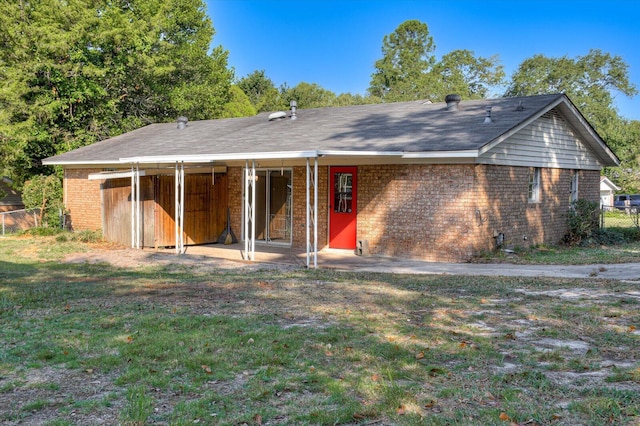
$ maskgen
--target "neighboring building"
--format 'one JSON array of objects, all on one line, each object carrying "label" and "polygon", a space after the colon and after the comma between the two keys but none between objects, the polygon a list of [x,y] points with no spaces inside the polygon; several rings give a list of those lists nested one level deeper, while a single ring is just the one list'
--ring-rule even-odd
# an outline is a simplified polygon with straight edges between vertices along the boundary
[{"label": "neighboring building", "polygon": [[6,212],[16,210],[24,209],[24,204],[22,200],[21,193],[13,189],[10,185],[13,183],[12,180],[6,177],[0,177],[0,212]]},{"label": "neighboring building", "polygon": [[622,189],[616,185],[609,179],[605,176],[600,176],[600,203],[602,207],[609,208],[614,208],[614,196],[615,192]]},{"label": "neighboring building", "polygon": [[435,261],[464,261],[481,252],[494,249],[498,243],[514,246],[559,242],[566,232],[566,214],[572,197],[599,201],[600,169],[620,164],[618,159],[564,94],[460,102],[460,96],[449,95],[446,103],[410,102],[302,110],[231,119],[155,124],[48,159],[44,163],[64,166],[64,198],[74,229],[102,229],[108,239],[140,247],[175,246],[180,253],[186,244],[215,243],[225,231],[228,210],[231,229],[243,240],[250,259],[257,243],[305,248],[312,257],[323,247],[354,250],[366,247],[374,255],[409,257]]}]

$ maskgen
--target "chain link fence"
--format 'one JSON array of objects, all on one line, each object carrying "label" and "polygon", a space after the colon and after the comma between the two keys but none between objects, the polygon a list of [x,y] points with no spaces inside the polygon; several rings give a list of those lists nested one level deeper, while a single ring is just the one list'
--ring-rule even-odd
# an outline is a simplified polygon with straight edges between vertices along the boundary
[{"label": "chain link fence", "polygon": [[39,214],[41,209],[37,208],[35,209],[23,209],[4,212],[0,212],[0,231],[2,236],[15,233],[26,230],[43,226],[51,228],[65,228],[66,216],[62,213],[61,209],[56,208],[46,209],[43,215]]},{"label": "chain link fence", "polygon": [[622,228],[627,228],[640,229],[640,208],[636,206],[633,206],[621,208],[616,208],[607,206],[603,206],[601,210],[600,221],[600,225],[601,229]]}]

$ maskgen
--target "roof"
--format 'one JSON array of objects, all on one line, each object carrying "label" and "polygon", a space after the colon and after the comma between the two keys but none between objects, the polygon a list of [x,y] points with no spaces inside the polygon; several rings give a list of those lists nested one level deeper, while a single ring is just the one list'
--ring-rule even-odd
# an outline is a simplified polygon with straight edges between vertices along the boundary
[{"label": "roof", "polygon": [[619,187],[608,178],[605,176],[601,176],[600,179],[600,185],[601,191],[604,190],[608,190],[617,191],[622,189]]},{"label": "roof", "polygon": [[[79,165],[141,162],[202,161],[329,156],[354,156],[358,155],[420,157],[474,157],[483,148],[520,129],[553,108],[560,108],[567,120],[605,165],[616,165],[619,161],[564,94],[462,101],[456,111],[449,111],[444,103],[404,102],[298,110],[294,121],[289,114],[286,118],[269,121],[266,113],[251,117],[188,122],[185,129],[178,129],[175,123],[154,124],[63,154],[46,159],[43,164]],[[483,124],[487,107],[491,108],[492,124]]]}]

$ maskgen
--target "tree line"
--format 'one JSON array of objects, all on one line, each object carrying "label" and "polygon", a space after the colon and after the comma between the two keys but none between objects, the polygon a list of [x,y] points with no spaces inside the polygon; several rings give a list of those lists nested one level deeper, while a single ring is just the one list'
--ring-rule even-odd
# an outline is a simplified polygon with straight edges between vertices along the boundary
[{"label": "tree line", "polygon": [[287,109],[291,100],[296,99],[299,109],[416,100],[442,101],[447,93],[457,93],[464,99],[478,99],[490,96],[517,96],[565,92],[622,161],[622,166],[605,172],[629,192],[640,192],[640,122],[627,120],[619,116],[614,103],[616,95],[634,96],[638,90],[628,79],[628,67],[623,58],[593,49],[584,56],[555,58],[538,55],[524,60],[511,77],[507,78],[497,55],[488,58],[478,57],[470,50],[456,50],[437,57],[435,43],[426,24],[415,19],[404,22],[382,39],[381,56],[375,63],[368,90],[364,95],[347,93],[337,94],[314,83],[301,82],[292,88],[283,83],[278,88],[262,69],[237,79],[228,62],[228,52],[221,46],[211,47],[215,32],[201,0],[0,0],[3,12],[0,16],[0,110],[0,174],[11,178],[19,190],[33,176],[51,174],[53,170],[42,165],[41,160],[151,123],[172,121],[182,114],[192,120],[250,116],[261,112]]}]

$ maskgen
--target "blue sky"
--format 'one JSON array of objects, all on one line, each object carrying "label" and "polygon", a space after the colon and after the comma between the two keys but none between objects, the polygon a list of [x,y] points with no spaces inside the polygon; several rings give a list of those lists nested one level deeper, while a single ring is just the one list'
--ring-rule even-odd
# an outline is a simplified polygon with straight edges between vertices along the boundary
[{"label": "blue sky", "polygon": [[[436,46],[435,54],[438,58],[452,50],[465,49],[473,51],[476,56],[489,57],[497,54],[509,77],[523,61],[538,53],[551,57],[573,57],[588,55],[590,48],[621,56],[629,66],[629,77],[640,91],[640,0],[483,0],[284,0],[278,1],[256,0],[205,0],[216,32],[213,45],[222,45],[229,53],[229,63],[239,79],[256,70],[265,70],[266,75],[278,86],[284,83],[292,87],[301,82],[315,83],[338,94],[346,92],[364,94],[368,88],[375,61],[381,57],[382,39],[406,20],[417,19],[427,24]],[[623,118],[640,120],[640,95],[632,99],[618,93],[615,104]]]}]

